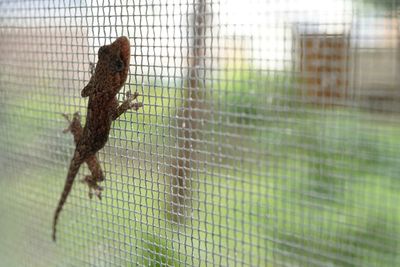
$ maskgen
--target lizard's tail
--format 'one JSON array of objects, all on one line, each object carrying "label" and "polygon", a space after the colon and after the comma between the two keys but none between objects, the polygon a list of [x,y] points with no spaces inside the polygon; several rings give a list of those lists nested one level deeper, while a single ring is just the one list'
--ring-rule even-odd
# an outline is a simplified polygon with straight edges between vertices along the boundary
[{"label": "lizard's tail", "polygon": [[56,227],[59,216],[61,211],[72,188],[73,183],[76,176],[79,170],[80,166],[83,162],[84,161],[82,155],[79,154],[79,152],[75,151],[74,155],[71,161],[69,169],[64,187],[62,194],[58,203],[58,205],[54,214],[53,225],[53,230],[52,237],[53,241],[56,241]]}]

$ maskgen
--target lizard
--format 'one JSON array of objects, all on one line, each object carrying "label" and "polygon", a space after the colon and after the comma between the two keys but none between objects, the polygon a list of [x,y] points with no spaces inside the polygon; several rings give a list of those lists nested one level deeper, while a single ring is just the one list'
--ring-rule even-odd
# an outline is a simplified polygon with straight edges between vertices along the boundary
[{"label": "lizard", "polygon": [[56,229],[58,218],[63,207],[72,188],[76,176],[82,164],[86,163],[92,175],[88,175],[81,181],[88,185],[89,189],[89,196],[91,199],[94,193],[100,200],[102,188],[97,182],[102,182],[105,178],[100,166],[96,153],[106,145],[112,122],[124,113],[129,109],[137,110],[142,107],[142,103],[132,102],[140,95],[136,92],[132,95],[129,90],[125,99],[119,106],[117,95],[127,79],[130,60],[130,43],[127,37],[123,36],[116,39],[113,43],[100,47],[98,51],[98,60],[88,84],[81,90],[81,97],[88,97],[87,114],[85,124],[83,128],[80,121],[80,116],[78,112],[74,114],[71,121],[66,114],[62,115],[69,121],[69,127],[63,131],[66,132],[71,131],[76,145],[75,151],[71,160],[64,187],[54,214],[53,220],[52,239],[56,242]]}]

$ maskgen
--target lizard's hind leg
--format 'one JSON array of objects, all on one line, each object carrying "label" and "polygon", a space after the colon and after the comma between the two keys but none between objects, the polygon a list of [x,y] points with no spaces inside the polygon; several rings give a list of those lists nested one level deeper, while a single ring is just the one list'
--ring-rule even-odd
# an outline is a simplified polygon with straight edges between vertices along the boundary
[{"label": "lizard's hind leg", "polygon": [[92,190],[94,193],[100,200],[101,198],[101,192],[103,189],[102,187],[98,185],[98,182],[102,182],[105,179],[99,162],[96,156],[97,155],[91,155],[86,161],[87,165],[90,170],[92,175],[88,175],[84,178],[83,182],[85,182],[89,187],[89,197],[92,198],[93,194]]},{"label": "lizard's hind leg", "polygon": [[[101,199],[101,191],[104,189],[96,183],[100,182],[104,180],[104,176],[100,166],[100,164],[95,154],[87,158],[85,161],[88,167],[91,172],[91,175],[88,175],[81,181],[85,183],[89,186],[89,197],[92,198],[93,194],[92,190],[98,198]],[[70,131],[73,135],[75,144],[79,142],[82,137],[83,133],[83,128],[81,124],[81,117],[77,111],[73,116],[72,121],[67,114],[61,114],[66,118],[70,125],[63,131],[65,133]]]},{"label": "lizard's hind leg", "polygon": [[69,117],[67,114],[62,114],[65,119],[69,122],[69,126],[65,129],[64,128],[63,133],[66,133],[70,131],[72,134],[73,135],[75,144],[77,144],[81,138],[83,133],[83,128],[81,124],[81,118],[79,112],[75,112],[71,121]]}]

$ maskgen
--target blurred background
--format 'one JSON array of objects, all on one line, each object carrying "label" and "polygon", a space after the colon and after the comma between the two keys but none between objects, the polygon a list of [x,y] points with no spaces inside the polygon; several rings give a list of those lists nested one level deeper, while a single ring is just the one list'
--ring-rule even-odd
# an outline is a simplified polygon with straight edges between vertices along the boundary
[{"label": "blurred background", "polygon": [[[186,0],[22,1],[0,1],[0,266],[385,266],[400,266],[400,91],[399,86],[400,34],[400,0]],[[52,217],[64,184],[68,166],[75,147],[71,135],[62,133],[68,124],[61,114],[79,111],[85,120],[87,100],[80,97],[80,92],[90,78],[91,64],[96,63],[98,48],[124,34],[132,43],[130,75],[119,95],[121,102],[127,90],[138,91],[144,107],[137,112],[128,112],[113,124],[108,143],[98,154],[106,177],[102,201],[88,198],[86,185],[76,182],[59,220],[57,244],[51,241]],[[83,165],[76,180],[82,179],[89,170]]]}]

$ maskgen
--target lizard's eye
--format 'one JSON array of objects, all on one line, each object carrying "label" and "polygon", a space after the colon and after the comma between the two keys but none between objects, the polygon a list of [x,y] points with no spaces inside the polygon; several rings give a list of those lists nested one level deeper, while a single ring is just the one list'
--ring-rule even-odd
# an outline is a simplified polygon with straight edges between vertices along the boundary
[{"label": "lizard's eye", "polygon": [[119,72],[123,70],[124,68],[124,62],[119,58],[115,60],[114,60],[112,68],[115,70],[113,71]]}]

